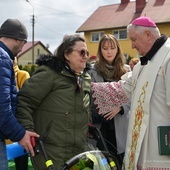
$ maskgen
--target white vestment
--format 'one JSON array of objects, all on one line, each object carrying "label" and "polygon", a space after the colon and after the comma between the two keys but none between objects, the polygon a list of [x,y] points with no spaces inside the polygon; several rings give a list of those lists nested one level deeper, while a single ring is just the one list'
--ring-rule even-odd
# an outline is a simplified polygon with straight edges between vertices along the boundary
[{"label": "white vestment", "polygon": [[[123,76],[124,81],[121,81],[117,83],[105,84],[104,86],[101,84],[91,86],[94,91],[93,97],[97,99],[95,104],[98,104],[98,108],[103,111],[108,111],[112,108],[121,104],[120,100],[127,101],[126,97],[131,98],[131,106],[129,118],[128,136],[126,146],[125,156],[123,169],[128,170],[170,170],[170,155],[160,155],[158,148],[158,141],[157,126],[170,126],[170,40],[169,38],[148,63],[147,65],[141,66],[139,62],[133,69],[132,76],[127,74]],[[122,88],[126,95],[121,94]],[[111,101],[113,102],[111,107]]]}]

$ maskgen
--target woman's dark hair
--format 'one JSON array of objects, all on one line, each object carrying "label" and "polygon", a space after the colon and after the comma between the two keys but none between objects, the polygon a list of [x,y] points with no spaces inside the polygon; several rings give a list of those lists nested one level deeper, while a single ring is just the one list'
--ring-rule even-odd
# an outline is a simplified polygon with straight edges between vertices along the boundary
[{"label": "woman's dark hair", "polygon": [[85,37],[79,34],[74,34],[72,35],[65,35],[62,41],[62,42],[54,52],[54,55],[63,62],[67,61],[66,60],[66,59],[64,55],[65,53],[69,53],[68,54],[72,52],[73,50],[73,48],[75,44],[77,41],[81,41],[86,42]]},{"label": "woman's dark hair", "polygon": [[121,77],[123,74],[127,72],[126,68],[124,67],[125,61],[125,59],[119,43],[115,37],[111,34],[104,34],[101,38],[99,42],[97,54],[97,59],[96,63],[97,69],[100,73],[100,74],[105,75],[106,73],[106,66],[107,62],[103,56],[102,53],[102,49],[105,44],[105,42],[109,41],[110,43],[111,44],[117,48],[117,53],[114,60],[113,59],[112,65],[114,68],[112,72],[113,77],[118,81]]}]

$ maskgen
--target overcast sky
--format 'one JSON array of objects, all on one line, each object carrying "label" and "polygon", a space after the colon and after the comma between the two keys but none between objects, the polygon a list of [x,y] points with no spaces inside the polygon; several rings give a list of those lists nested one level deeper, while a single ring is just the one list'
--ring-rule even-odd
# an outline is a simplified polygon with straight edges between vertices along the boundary
[{"label": "overcast sky", "polygon": [[99,6],[101,6],[120,3],[120,0],[29,0],[30,4],[25,0],[0,0],[0,26],[7,18],[15,18],[21,20],[26,26],[29,34],[28,41],[32,41],[32,26],[31,19],[34,10],[35,19],[35,23],[34,40],[37,41],[41,41],[45,46],[49,43],[49,50],[53,53],[55,49],[60,43],[62,39],[65,34],[74,34],[76,31],[86,20]]}]

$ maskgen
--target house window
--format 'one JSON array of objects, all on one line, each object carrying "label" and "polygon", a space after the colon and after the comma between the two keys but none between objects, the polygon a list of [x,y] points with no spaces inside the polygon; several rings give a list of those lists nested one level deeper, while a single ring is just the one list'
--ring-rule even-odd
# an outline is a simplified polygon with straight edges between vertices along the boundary
[{"label": "house window", "polygon": [[37,56],[41,55],[40,54],[40,49],[37,49]]},{"label": "house window", "polygon": [[104,34],[104,32],[93,32],[91,35],[91,41],[94,42],[98,42],[100,39]]},{"label": "house window", "polygon": [[113,35],[119,40],[127,39],[127,30],[115,30],[117,31],[113,31]]}]

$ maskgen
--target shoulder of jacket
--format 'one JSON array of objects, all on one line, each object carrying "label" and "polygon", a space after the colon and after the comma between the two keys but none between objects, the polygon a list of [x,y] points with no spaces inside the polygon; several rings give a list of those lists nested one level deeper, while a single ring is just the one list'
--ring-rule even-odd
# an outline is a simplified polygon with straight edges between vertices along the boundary
[{"label": "shoulder of jacket", "polygon": [[55,70],[57,72],[61,72],[61,71],[63,68],[64,67],[62,61],[55,56],[51,55],[52,56],[48,55],[40,55],[38,59],[36,60],[36,64],[39,66],[45,66],[51,69],[51,70]]}]

